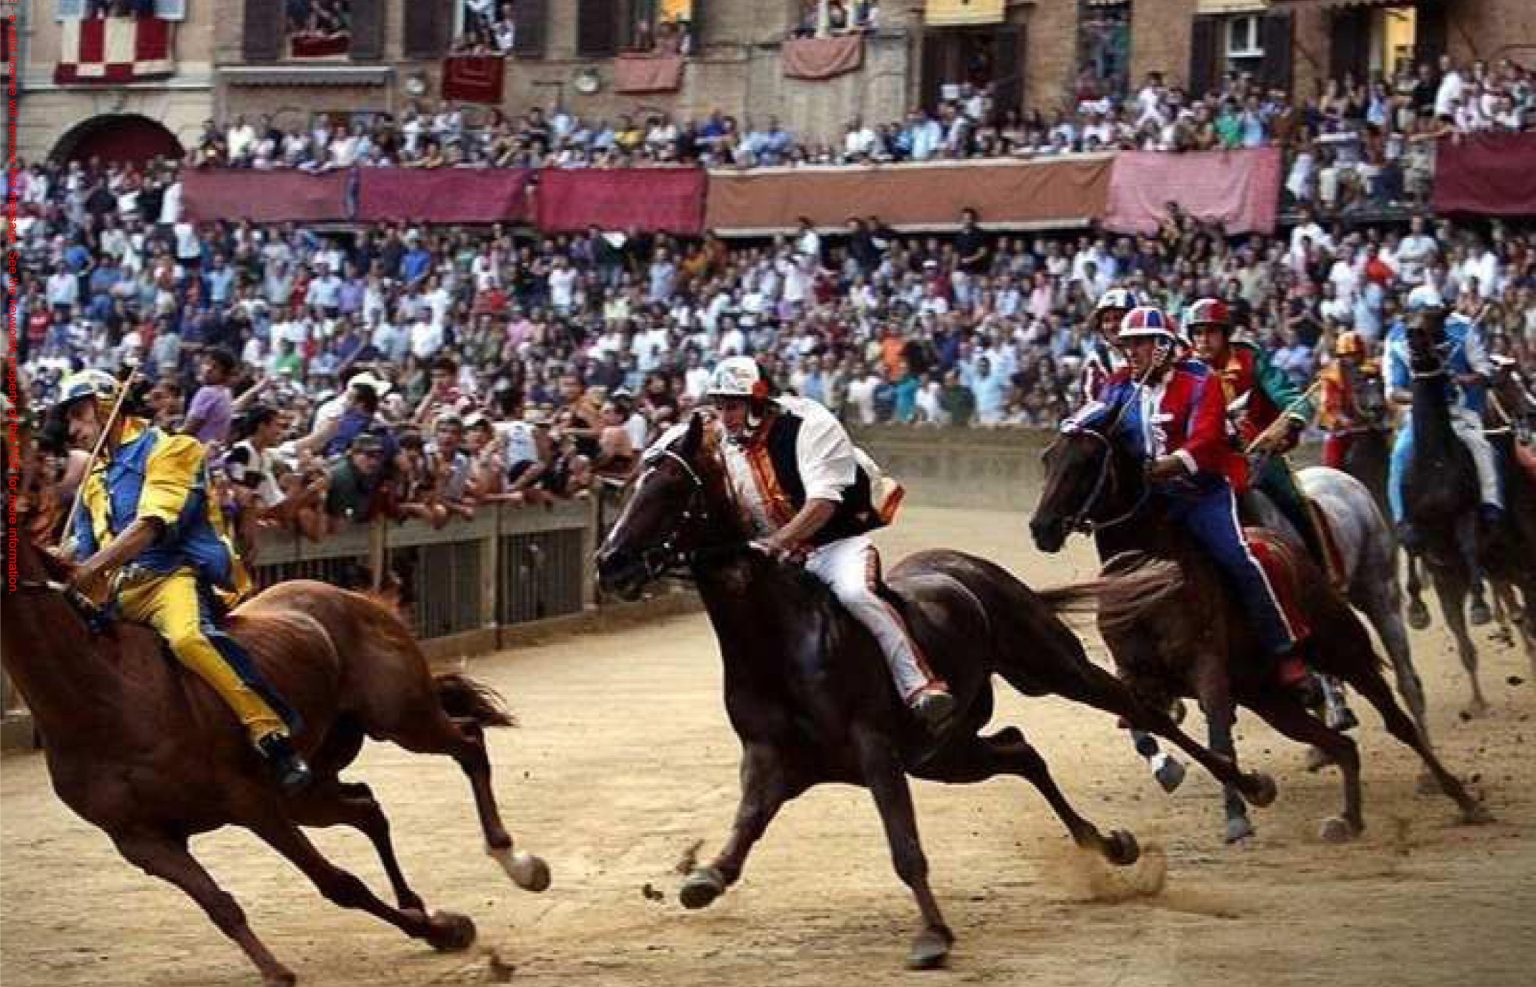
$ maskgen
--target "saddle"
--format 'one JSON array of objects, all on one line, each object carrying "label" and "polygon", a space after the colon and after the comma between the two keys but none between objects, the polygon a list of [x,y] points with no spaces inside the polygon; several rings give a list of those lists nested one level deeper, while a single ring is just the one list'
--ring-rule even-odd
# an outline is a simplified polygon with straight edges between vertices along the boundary
[{"label": "saddle", "polygon": [[[1298,490],[1320,539],[1324,557],[1313,559],[1329,577],[1335,589],[1343,593],[1347,590],[1347,567],[1338,537],[1327,515],[1315,501]],[[1255,488],[1251,488],[1239,498],[1239,512],[1246,532],[1252,535],[1259,532],[1269,533],[1278,528],[1269,521],[1278,517],[1286,526],[1278,529],[1281,534],[1300,536],[1300,532],[1292,532],[1286,517],[1264,492]]]}]

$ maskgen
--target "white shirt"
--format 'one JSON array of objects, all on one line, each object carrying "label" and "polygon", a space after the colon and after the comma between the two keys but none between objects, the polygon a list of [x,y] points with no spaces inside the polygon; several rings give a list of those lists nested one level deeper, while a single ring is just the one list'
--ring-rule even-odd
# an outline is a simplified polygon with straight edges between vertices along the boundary
[{"label": "white shirt", "polygon": [[444,335],[442,328],[439,324],[425,320],[415,322],[410,329],[410,343],[411,351],[420,361],[434,356],[443,345]]},{"label": "white shirt", "polygon": [[[841,502],[844,492],[855,482],[857,465],[854,447],[845,429],[827,409],[816,402],[804,398],[784,397],[774,401],[784,412],[802,419],[796,439],[796,463],[806,501],[817,499]],[[789,521],[796,512],[781,490],[765,490],[747,452],[734,442],[726,441],[721,446],[724,460],[734,493],[755,534],[759,536],[772,534]]]}]

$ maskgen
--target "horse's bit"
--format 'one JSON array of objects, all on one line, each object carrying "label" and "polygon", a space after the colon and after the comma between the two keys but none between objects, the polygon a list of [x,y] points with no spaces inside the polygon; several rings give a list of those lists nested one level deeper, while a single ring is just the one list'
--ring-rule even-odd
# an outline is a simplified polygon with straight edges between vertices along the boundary
[{"label": "horse's bit", "polygon": [[[671,449],[663,449],[656,458],[670,459],[680,467],[692,484],[689,499],[675,526],[660,542],[639,552],[640,562],[648,580],[654,580],[687,563],[686,554],[678,549],[677,543],[683,532],[695,519],[707,519],[708,513],[701,504],[705,486],[692,464],[684,457]],[[657,467],[653,464],[636,479],[636,490]]]},{"label": "horse's bit", "polygon": [[1132,506],[1117,516],[1104,521],[1096,521],[1089,517],[1106,486],[1113,483],[1112,467],[1114,448],[1109,438],[1093,428],[1078,427],[1065,434],[1085,434],[1099,441],[1104,446],[1098,474],[1092,489],[1078,510],[1067,517],[1064,523],[1069,530],[1091,535],[1096,531],[1118,526],[1137,514],[1145,504],[1150,495],[1150,486],[1144,484],[1141,494]]}]

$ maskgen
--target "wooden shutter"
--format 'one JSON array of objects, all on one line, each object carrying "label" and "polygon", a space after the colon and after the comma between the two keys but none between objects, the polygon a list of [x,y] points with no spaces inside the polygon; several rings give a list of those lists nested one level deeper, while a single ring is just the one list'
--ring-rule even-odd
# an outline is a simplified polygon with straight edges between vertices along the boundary
[{"label": "wooden shutter", "polygon": [[1284,90],[1289,93],[1292,87],[1293,73],[1293,16],[1290,11],[1279,10],[1270,12],[1260,20],[1261,45],[1264,53],[1260,76],[1262,82],[1267,88]]},{"label": "wooden shutter", "polygon": [[277,61],[281,56],[283,41],[283,0],[245,0],[242,42],[243,59],[247,62]]},{"label": "wooden shutter", "polygon": [[544,57],[546,47],[548,8],[548,0],[517,0],[513,6],[513,14],[515,22],[514,54],[521,57],[530,58]]},{"label": "wooden shutter", "polygon": [[928,112],[936,112],[939,103],[940,91],[945,69],[945,36],[939,32],[934,30],[928,30],[923,33],[921,40],[921,60],[920,103]]},{"label": "wooden shutter", "polygon": [[1024,29],[1019,26],[1006,26],[996,30],[994,37],[994,53],[992,79],[993,87],[993,115],[999,115],[1011,109],[1022,109],[1023,95],[1023,59]]},{"label": "wooden shutter", "polygon": [[1201,98],[1214,87],[1220,74],[1217,65],[1220,48],[1220,32],[1223,25],[1221,20],[1214,16],[1203,15],[1194,17],[1192,24],[1189,77],[1187,82],[1190,98]]},{"label": "wooden shutter", "polygon": [[619,8],[629,6],[610,0],[578,0],[577,23],[577,55],[584,57],[611,57],[618,52]]},{"label": "wooden shutter", "polygon": [[403,54],[407,59],[433,59],[442,57],[446,52],[453,20],[453,13],[448,6],[448,0],[407,0],[405,7]]},{"label": "wooden shutter", "polygon": [[1447,51],[1448,29],[1447,13],[1445,4],[1431,0],[1422,0],[1418,7],[1415,25],[1415,60],[1434,63]]},{"label": "wooden shutter", "polygon": [[691,0],[691,7],[689,25],[689,31],[692,37],[692,54],[697,55],[702,52],[704,41],[704,18],[702,9],[705,5],[705,0]]},{"label": "wooden shutter", "polygon": [[351,19],[350,56],[353,60],[373,61],[383,59],[384,21],[386,12],[384,0],[351,0],[350,15]]},{"label": "wooden shutter", "polygon": [[1340,79],[1347,73],[1353,73],[1357,80],[1364,79],[1369,63],[1370,26],[1369,17],[1370,11],[1366,9],[1343,9],[1333,11],[1330,23],[1330,58],[1328,72],[1330,77]]}]

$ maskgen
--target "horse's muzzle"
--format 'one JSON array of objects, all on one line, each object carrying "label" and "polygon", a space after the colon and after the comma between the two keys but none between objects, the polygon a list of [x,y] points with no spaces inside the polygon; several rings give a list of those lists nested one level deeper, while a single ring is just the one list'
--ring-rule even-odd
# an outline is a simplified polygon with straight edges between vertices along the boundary
[{"label": "horse's muzzle", "polygon": [[604,550],[599,552],[596,559],[596,564],[600,588],[630,602],[638,599],[644,586],[649,579],[649,574],[643,561],[638,555],[629,552]]},{"label": "horse's muzzle", "polygon": [[1059,519],[1037,516],[1031,520],[1029,527],[1036,547],[1047,554],[1053,554],[1061,550],[1065,542],[1067,534],[1065,524]]}]

